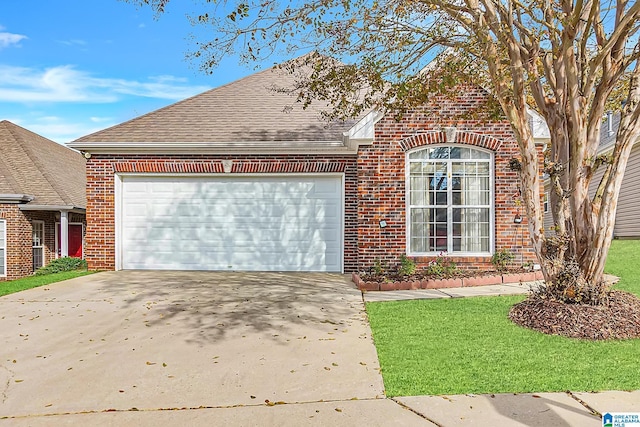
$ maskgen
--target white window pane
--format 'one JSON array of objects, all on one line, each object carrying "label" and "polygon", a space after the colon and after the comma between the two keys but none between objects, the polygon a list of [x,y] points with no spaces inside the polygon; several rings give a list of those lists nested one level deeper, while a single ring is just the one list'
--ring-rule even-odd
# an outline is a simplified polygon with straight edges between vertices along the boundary
[{"label": "white window pane", "polygon": [[413,205],[420,205],[420,206],[425,204],[424,193],[425,192],[419,191],[411,191],[410,196],[411,194],[410,200],[410,204]]},{"label": "white window pane", "polygon": [[489,191],[490,189],[490,178],[488,177],[484,177],[480,179],[480,189],[485,191]]},{"label": "white window pane", "polygon": [[[423,180],[413,179],[418,177],[418,167],[411,164],[408,194],[411,206],[410,211],[410,231],[409,242],[410,250],[414,252],[435,252],[450,250],[461,252],[485,253],[490,251],[491,235],[491,184],[492,166],[490,153],[464,146],[438,146],[426,149],[429,157],[420,161]],[[428,209],[420,209],[417,202],[423,202]],[[409,159],[414,158],[413,152]],[[452,212],[452,218],[447,217]]]},{"label": "white window pane", "polygon": [[38,269],[43,266],[44,257],[43,248],[41,247],[39,248],[33,248],[33,271],[37,270]]},{"label": "white window pane", "polygon": [[464,147],[452,147],[450,153],[450,158],[453,159],[468,159],[469,157],[469,149]]},{"label": "white window pane", "polygon": [[475,175],[476,173],[477,168],[476,167],[476,163],[472,162],[467,162],[469,163],[465,163],[465,174],[468,175]]},{"label": "white window pane", "polygon": [[434,163],[430,162],[423,162],[422,165],[422,173],[425,175],[432,175],[434,174],[436,170],[436,166]]},{"label": "white window pane", "polygon": [[424,150],[420,150],[410,153],[409,158],[412,159],[427,159],[428,157],[428,152],[425,148]]},{"label": "white window pane", "polygon": [[490,153],[483,151],[475,149],[469,149],[469,153],[470,159],[489,159],[491,158]]},{"label": "white window pane", "polygon": [[32,238],[33,246],[36,247],[42,246],[44,243],[44,223],[40,221],[34,221],[32,224]]},{"label": "white window pane", "polygon": [[439,147],[431,148],[429,150],[429,159],[449,159],[450,147],[446,146],[443,147]]}]

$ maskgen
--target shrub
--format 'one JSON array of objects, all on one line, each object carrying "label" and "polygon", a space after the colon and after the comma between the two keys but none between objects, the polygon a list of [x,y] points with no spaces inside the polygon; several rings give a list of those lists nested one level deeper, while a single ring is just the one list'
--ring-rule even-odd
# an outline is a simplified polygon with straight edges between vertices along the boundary
[{"label": "shrub", "polygon": [[443,251],[437,256],[435,260],[430,261],[428,265],[425,270],[426,274],[431,276],[442,277],[449,277],[455,275],[458,271],[456,264],[452,261],[448,261]]},{"label": "shrub", "polygon": [[38,275],[43,275],[61,272],[66,271],[70,271],[83,269],[87,269],[87,264],[85,260],[79,258],[67,257],[62,257],[64,258],[59,258],[52,261],[47,265],[38,269],[35,274]]},{"label": "shrub", "polygon": [[377,275],[383,275],[386,269],[381,260],[377,258],[374,265],[371,269],[370,273]]},{"label": "shrub", "polygon": [[494,266],[498,272],[503,273],[507,271],[514,258],[514,254],[510,251],[506,249],[501,250],[496,252],[492,257],[491,261]]},{"label": "shrub", "polygon": [[416,270],[416,265],[414,261],[403,254],[400,259],[400,265],[399,272],[401,275],[410,276],[414,274]]}]

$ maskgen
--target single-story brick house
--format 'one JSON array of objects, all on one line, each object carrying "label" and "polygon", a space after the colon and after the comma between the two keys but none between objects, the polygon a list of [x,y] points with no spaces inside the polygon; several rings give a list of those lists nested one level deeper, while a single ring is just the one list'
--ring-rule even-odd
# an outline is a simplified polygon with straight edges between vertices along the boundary
[{"label": "single-story brick house", "polygon": [[[637,218],[640,210],[640,145],[636,142],[631,151],[620,190],[613,235],[614,239],[640,239],[640,222]],[[620,122],[620,113],[609,112],[604,120],[601,130],[598,154],[603,155],[609,154],[613,151]],[[554,234],[554,223],[549,203],[551,190],[548,178],[545,182],[544,222],[546,234]],[[589,190],[590,197],[594,196],[598,185],[606,168],[603,166],[596,171]]]},{"label": "single-story brick house", "polygon": [[[280,69],[269,69],[74,141],[70,146],[84,152],[87,159],[87,212],[86,259],[92,269],[162,269],[320,271],[343,272],[364,271],[379,261],[394,265],[404,253],[424,264],[443,252],[460,265],[487,267],[495,250],[509,249],[526,261],[533,260],[526,223],[513,223],[519,214],[517,173],[509,169],[510,158],[519,157],[515,139],[507,120],[485,121],[455,118],[482,105],[489,95],[482,88],[466,87],[456,99],[434,99],[431,104],[408,112],[399,122],[391,115],[373,111],[352,122],[325,122],[321,117],[322,106],[315,104],[304,110],[287,92],[272,89],[290,87],[294,78]],[[548,136],[538,116],[532,115],[532,125],[542,144]]]},{"label": "single-story brick house", "polygon": [[85,194],[85,160],[80,153],[27,130],[8,121],[0,121],[0,281],[15,279],[30,275],[38,268],[61,256],[83,257],[83,238],[85,226],[86,199]]}]

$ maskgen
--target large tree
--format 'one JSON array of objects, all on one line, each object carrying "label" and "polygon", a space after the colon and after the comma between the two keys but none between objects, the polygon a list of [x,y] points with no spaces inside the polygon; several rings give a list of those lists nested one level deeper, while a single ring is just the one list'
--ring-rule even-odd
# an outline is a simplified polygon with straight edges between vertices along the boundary
[{"label": "large tree", "polygon": [[[318,52],[304,57],[311,70],[295,92],[303,103],[319,98],[336,106],[335,116],[356,115],[371,107],[400,114],[405,108],[424,102],[432,93],[452,88],[463,81],[480,84],[489,90],[512,126],[520,148],[519,164],[522,194],[533,244],[545,277],[549,294],[565,302],[601,303],[607,294],[602,272],[612,238],[619,190],[631,149],[640,132],[640,72],[638,35],[640,4],[625,0],[515,0],[239,0],[235,2],[207,0],[201,11],[195,10],[191,22],[209,29],[204,40],[197,38],[191,55],[201,62],[203,70],[211,72],[223,57],[235,52],[245,61],[263,61],[277,52]],[[551,133],[545,170],[552,186],[551,200],[556,232],[545,236],[540,198],[541,171],[527,111],[528,104],[544,116]],[[598,155],[602,119],[612,105],[622,113],[614,151],[606,157]],[[129,0],[135,3],[150,5],[161,14],[170,0]],[[425,67],[443,48],[450,48],[438,67]],[[603,178],[592,184],[597,168],[604,168]],[[598,187],[594,197],[589,196],[590,185]],[[349,65],[328,58],[340,59]]]}]

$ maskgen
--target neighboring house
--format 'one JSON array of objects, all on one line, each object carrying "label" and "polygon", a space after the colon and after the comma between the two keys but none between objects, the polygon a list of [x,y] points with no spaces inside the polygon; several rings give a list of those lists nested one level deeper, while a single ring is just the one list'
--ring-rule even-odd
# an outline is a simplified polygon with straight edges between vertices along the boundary
[{"label": "neighboring house", "polygon": [[82,257],[86,205],[85,188],[85,160],[81,154],[5,120],[0,122],[0,281],[14,279],[30,275],[38,268],[61,256]]},{"label": "neighboring house", "polygon": [[[640,210],[640,144],[635,143],[631,151],[619,194],[613,238],[618,239],[640,239],[640,222],[637,218]],[[614,149],[620,118],[620,113],[609,113],[602,124],[600,145],[598,154],[608,154]],[[601,166],[594,175],[589,191],[590,196],[593,197],[605,170],[605,166]],[[545,230],[549,233],[553,233],[554,224],[550,205],[545,204]],[[548,180],[545,184],[545,200],[549,199],[550,186]]]},{"label": "neighboring house", "polygon": [[86,153],[87,161],[87,212],[86,259],[92,269],[159,269],[316,271],[349,272],[369,269],[377,262],[394,265],[404,253],[423,265],[443,252],[459,265],[481,268],[491,266],[491,256],[496,250],[511,249],[523,261],[533,260],[526,223],[513,223],[519,214],[517,173],[509,169],[509,160],[519,156],[514,136],[507,120],[486,122],[456,117],[481,106],[489,94],[480,88],[468,87],[454,100],[439,98],[423,108],[411,110],[400,119],[373,111],[353,123],[325,123],[320,116],[321,107],[315,103],[305,110],[290,95],[272,88],[291,86],[293,77],[278,69],[269,69],[74,141],[70,146]]}]

